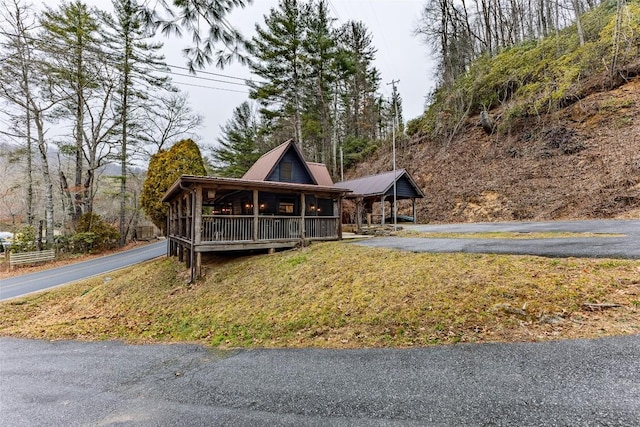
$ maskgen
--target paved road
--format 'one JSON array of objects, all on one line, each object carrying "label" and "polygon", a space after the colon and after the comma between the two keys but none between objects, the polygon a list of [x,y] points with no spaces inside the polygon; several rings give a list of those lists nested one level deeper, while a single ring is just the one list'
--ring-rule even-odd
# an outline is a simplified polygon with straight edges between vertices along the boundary
[{"label": "paved road", "polygon": [[623,237],[583,237],[532,239],[462,239],[383,237],[354,242],[361,245],[392,248],[416,252],[457,252],[535,255],[554,257],[579,257],[640,259],[640,220],[591,220],[586,221],[522,222],[429,225],[408,225],[405,229],[427,232],[444,232],[463,233],[486,232],[549,232],[604,233],[623,234]]},{"label": "paved road", "polygon": [[192,345],[131,346],[112,342],[53,342],[0,338],[0,423],[4,426],[210,426],[450,426],[465,425],[526,426],[637,426],[640,419],[640,335],[616,338],[537,343],[465,345],[415,349],[321,350],[252,350],[223,353]]},{"label": "paved road", "polygon": [[148,245],[145,245],[134,249],[82,262],[6,279],[0,281],[0,301],[51,288],[122,268],[162,256],[166,253],[166,240]]}]

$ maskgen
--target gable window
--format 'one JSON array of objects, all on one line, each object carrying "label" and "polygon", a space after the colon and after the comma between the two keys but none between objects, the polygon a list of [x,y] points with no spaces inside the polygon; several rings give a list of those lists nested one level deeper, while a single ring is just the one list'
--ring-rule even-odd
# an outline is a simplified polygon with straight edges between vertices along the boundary
[{"label": "gable window", "polygon": [[280,180],[283,181],[291,181],[293,177],[292,176],[292,162],[290,161],[283,161],[280,165]]}]

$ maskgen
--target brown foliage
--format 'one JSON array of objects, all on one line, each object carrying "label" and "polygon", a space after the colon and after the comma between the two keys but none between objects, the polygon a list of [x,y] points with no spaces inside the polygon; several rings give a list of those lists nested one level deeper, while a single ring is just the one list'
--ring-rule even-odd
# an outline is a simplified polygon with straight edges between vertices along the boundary
[{"label": "brown foliage", "polygon": [[[422,222],[533,220],[588,218],[640,217],[640,100],[640,78],[636,78],[613,90],[598,92],[592,87],[589,95],[565,108],[547,115],[506,118],[508,105],[491,111],[499,130],[488,136],[478,124],[477,116],[467,121],[456,137],[451,142],[426,138],[413,140],[398,152],[398,166],[409,170],[427,196],[418,203],[418,219]],[[390,146],[379,150],[376,157],[360,164],[348,174],[349,178],[389,170],[391,166]]]}]

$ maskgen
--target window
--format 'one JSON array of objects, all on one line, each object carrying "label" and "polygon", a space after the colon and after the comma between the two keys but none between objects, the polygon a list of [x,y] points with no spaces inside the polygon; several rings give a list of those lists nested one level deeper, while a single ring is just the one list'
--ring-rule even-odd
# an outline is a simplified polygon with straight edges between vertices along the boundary
[{"label": "window", "polygon": [[292,179],[292,162],[288,161],[282,161],[280,165],[280,180],[283,181],[291,181]]},{"label": "window", "polygon": [[278,213],[281,214],[293,214],[294,212],[294,203],[291,201],[281,201],[279,204],[279,208]]}]

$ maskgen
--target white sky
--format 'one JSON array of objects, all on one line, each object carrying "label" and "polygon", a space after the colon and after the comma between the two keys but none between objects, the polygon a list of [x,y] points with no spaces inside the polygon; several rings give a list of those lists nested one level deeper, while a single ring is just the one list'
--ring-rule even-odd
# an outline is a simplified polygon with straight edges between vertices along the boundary
[{"label": "white sky", "polygon": [[[377,49],[375,65],[381,73],[381,93],[389,98],[392,90],[389,84],[393,80],[399,80],[397,87],[403,101],[403,114],[405,121],[418,117],[423,111],[426,97],[434,86],[433,63],[429,50],[419,38],[412,35],[426,0],[329,0],[329,9],[336,21],[336,26],[351,20],[363,21],[372,35],[374,45]],[[201,136],[200,146],[213,144],[220,134],[220,127],[231,118],[233,109],[249,98],[247,87],[230,84],[175,75],[175,73],[188,74],[183,70],[173,68],[173,82],[184,92],[188,94],[191,108],[204,117],[204,126],[196,133]],[[256,21],[264,26],[264,16],[278,4],[278,0],[254,0],[253,4],[244,9],[240,9],[232,13],[228,20],[248,38],[253,34]],[[162,38],[164,45],[163,52],[169,65],[184,67],[187,62],[180,51],[189,45],[190,37],[182,38]],[[245,78],[251,77],[248,68],[237,64],[233,64],[221,70],[211,66],[204,71]],[[84,0],[87,4],[96,6],[104,10],[112,10],[111,0]],[[202,74],[198,77],[224,80],[237,83],[242,81]],[[56,0],[40,0],[55,8],[60,2]],[[207,86],[198,87],[188,85]]]}]

